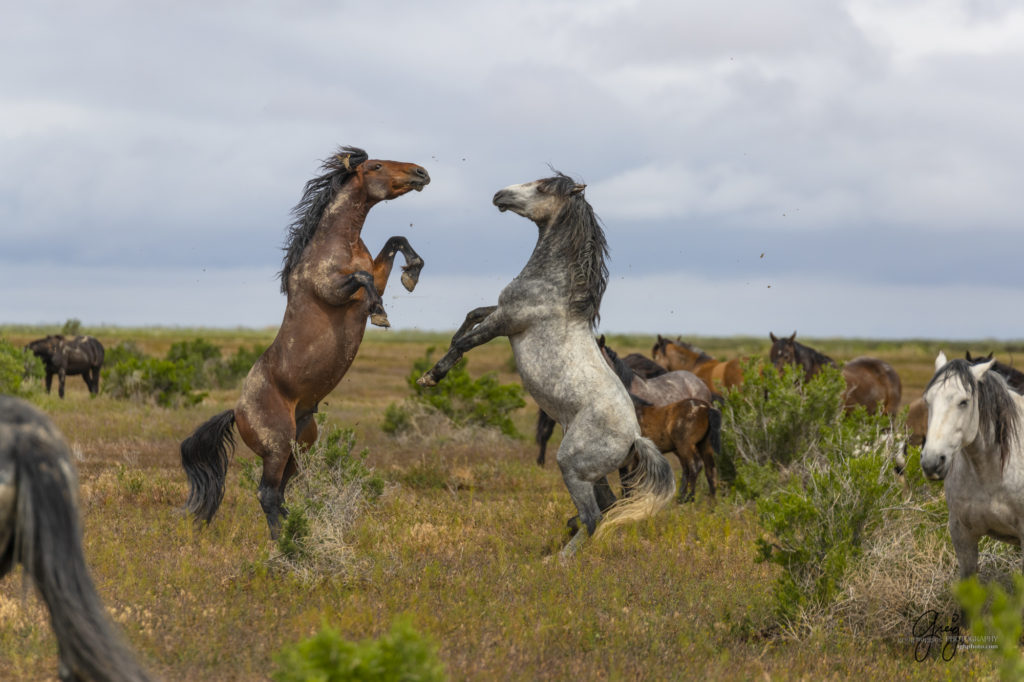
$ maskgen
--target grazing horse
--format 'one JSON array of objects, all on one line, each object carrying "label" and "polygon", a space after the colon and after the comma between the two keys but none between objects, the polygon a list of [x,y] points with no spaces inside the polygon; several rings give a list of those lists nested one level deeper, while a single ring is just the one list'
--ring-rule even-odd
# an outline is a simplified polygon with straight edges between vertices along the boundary
[{"label": "grazing horse", "polygon": [[25,347],[43,361],[46,373],[45,380],[46,392],[50,393],[54,374],[58,375],[59,385],[58,393],[60,398],[65,398],[65,379],[67,375],[82,375],[90,393],[98,395],[101,369],[104,359],[104,348],[98,340],[90,336],[77,336],[69,338],[62,335],[51,335],[31,342]]},{"label": "grazing horse", "polygon": [[[561,551],[562,558],[572,555],[603,518],[602,531],[617,524],[650,516],[672,499],[676,482],[670,465],[650,440],[642,436],[628,393],[603,358],[593,335],[608,277],[605,261],[607,247],[602,227],[583,193],[584,186],[559,173],[552,177],[501,189],[492,200],[501,212],[510,210],[536,223],[539,237],[525,268],[499,294],[498,305],[472,310],[453,338],[448,352],[417,381],[424,386],[435,386],[467,351],[501,335],[509,338],[522,382],[540,407],[563,425],[564,433],[557,456],[563,479],[583,524]],[[629,464],[631,469],[627,484],[630,495],[617,503],[606,475]]]},{"label": "grazing horse", "polygon": [[0,578],[10,572],[15,564],[21,564],[35,585],[48,610],[58,645],[59,677],[63,680],[109,680],[124,681],[149,679],[110,623],[92,580],[83,554],[81,525],[76,504],[77,481],[68,448],[60,433],[48,418],[28,403],[9,396],[0,396]]},{"label": "grazing horse", "polygon": [[415,288],[423,262],[404,237],[390,237],[376,258],[372,258],[360,235],[369,210],[380,201],[396,198],[412,190],[421,190],[430,181],[427,172],[417,164],[367,159],[366,151],[346,146],[322,164],[323,174],[309,181],[293,214],[281,276],[282,292],[288,297],[284,318],[275,340],[250,369],[235,408],[213,416],[181,444],[181,460],[189,481],[188,509],[200,521],[210,522],[222,501],[229,453],[234,446],[233,424],[244,442],[264,461],[258,496],[273,539],[280,533],[285,487],[296,469],[292,442],[308,448],[318,437],[314,418],[319,402],[338,384],[354,360],[366,328],[367,317],[375,326],[390,326],[381,299],[398,251],[406,260],[401,279],[410,292]]},{"label": "grazing horse", "polygon": [[638,420],[643,434],[652,440],[662,453],[674,452],[679,460],[682,470],[678,498],[680,502],[693,501],[699,469],[698,462],[702,462],[712,498],[716,493],[716,471],[715,456],[721,449],[721,412],[706,401],[692,398],[661,406],[652,405],[633,396]]},{"label": "grazing horse", "polygon": [[720,392],[724,389],[730,389],[743,384],[743,359],[736,358],[725,361],[719,361],[695,346],[678,339],[674,341],[658,335],[652,350],[653,359],[670,370],[685,370],[693,372],[713,391]]},{"label": "grazing horse", "polygon": [[[652,361],[639,354],[635,353],[620,359],[616,352],[606,345],[604,334],[598,340],[598,345],[605,360],[614,371],[628,391],[655,405],[663,405],[686,398],[697,398],[708,401],[712,400],[713,394],[690,372],[668,372]],[[545,411],[539,410],[537,423],[536,438],[539,448],[537,463],[540,467],[545,465],[547,443],[553,433],[555,422]]]},{"label": "grazing horse", "polygon": [[[861,356],[848,362],[840,369],[848,387],[843,394],[843,402],[848,411],[857,406],[864,406],[869,414],[880,413],[894,416],[899,410],[902,392],[901,380],[893,367],[885,361],[876,358]],[[788,364],[795,364],[803,368],[806,381],[815,376],[823,366],[838,366],[833,359],[814,349],[795,341],[795,331],[790,337],[779,338],[770,332],[772,343],[769,357],[774,366],[780,370]]]},{"label": "grazing horse", "polygon": [[928,430],[921,456],[921,467],[928,479],[943,480],[949,516],[948,525],[958,562],[960,579],[977,573],[978,541],[983,535],[1020,546],[1024,537],[1024,397],[1010,390],[1002,376],[991,370],[993,361],[972,365],[962,358],[949,361],[941,351],[934,362],[936,371],[925,390],[925,399],[928,405]]}]

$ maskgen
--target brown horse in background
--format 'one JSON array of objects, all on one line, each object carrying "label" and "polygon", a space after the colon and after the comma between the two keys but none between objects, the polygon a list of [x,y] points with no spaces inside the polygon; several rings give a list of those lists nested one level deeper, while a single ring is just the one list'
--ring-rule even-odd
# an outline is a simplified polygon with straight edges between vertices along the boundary
[{"label": "brown horse in background", "polygon": [[[883,413],[893,417],[899,410],[902,391],[901,380],[892,366],[883,360],[862,356],[848,362],[840,369],[848,386],[843,394],[843,402],[848,411],[857,406],[864,406],[869,413]],[[825,366],[839,366],[833,359],[814,349],[795,341],[796,331],[790,337],[779,338],[770,332],[772,343],[770,358],[773,365],[780,370],[788,364],[802,366],[806,381],[815,375]]]},{"label": "brown horse in background", "polygon": [[661,406],[652,405],[633,396],[638,420],[643,434],[652,440],[662,453],[674,452],[679,460],[682,470],[678,498],[681,503],[694,499],[697,478],[699,470],[698,462],[702,462],[712,498],[716,493],[716,473],[715,456],[721,449],[721,412],[706,401],[692,398]]},{"label": "brown horse in background", "polygon": [[264,460],[258,495],[273,539],[280,533],[285,487],[297,468],[292,442],[306,448],[318,438],[314,417],[319,403],[338,384],[354,360],[365,331],[367,318],[376,326],[390,326],[381,300],[398,251],[405,257],[401,283],[412,292],[424,262],[403,237],[391,237],[374,259],[360,237],[369,210],[380,201],[396,198],[412,190],[420,190],[431,181],[423,167],[410,163],[367,159],[366,151],[346,146],[322,164],[323,174],[309,181],[293,214],[281,277],[283,293],[288,297],[284,318],[275,340],[249,371],[236,407],[214,416],[181,444],[181,461],[189,480],[188,510],[199,520],[209,522],[222,502],[229,452],[234,447],[233,424],[244,442]]},{"label": "brown horse in background", "polygon": [[685,370],[694,373],[713,391],[718,392],[742,385],[743,381],[743,358],[720,361],[709,355],[702,350],[678,338],[674,341],[663,337],[659,334],[652,350],[654,361],[670,370]]},{"label": "brown horse in background", "polygon": [[29,343],[26,348],[43,361],[45,372],[45,386],[47,394],[51,391],[53,375],[58,375],[58,396],[64,399],[66,376],[81,375],[87,386],[90,394],[98,394],[102,367],[105,353],[102,344],[93,336],[80,336],[68,337],[58,334],[35,340]]}]

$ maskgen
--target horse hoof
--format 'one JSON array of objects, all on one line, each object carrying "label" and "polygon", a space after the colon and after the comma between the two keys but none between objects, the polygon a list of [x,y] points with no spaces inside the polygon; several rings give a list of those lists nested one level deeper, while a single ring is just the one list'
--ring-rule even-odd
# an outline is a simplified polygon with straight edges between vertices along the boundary
[{"label": "horse hoof", "polygon": [[390,323],[385,313],[375,313],[370,316],[371,325],[372,324],[379,327],[390,328]]},{"label": "horse hoof", "polygon": [[410,292],[412,292],[418,282],[418,270],[414,272],[406,270],[401,274],[401,281],[404,287]]},{"label": "horse hoof", "polygon": [[424,387],[432,387],[437,385],[437,381],[433,377],[428,374],[424,374],[417,380],[417,384]]}]

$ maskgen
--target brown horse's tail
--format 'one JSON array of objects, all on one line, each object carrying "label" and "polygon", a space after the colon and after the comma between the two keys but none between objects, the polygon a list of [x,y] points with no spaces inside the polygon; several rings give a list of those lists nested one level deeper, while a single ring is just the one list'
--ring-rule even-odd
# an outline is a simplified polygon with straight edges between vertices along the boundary
[{"label": "brown horse's tail", "polygon": [[722,414],[720,410],[711,406],[708,410],[708,423],[709,421],[708,435],[712,449],[716,456],[720,454],[722,445],[721,436],[722,418]]},{"label": "brown horse's tail", "polygon": [[202,425],[190,436],[182,442],[180,447],[181,461],[189,482],[189,492],[186,509],[196,517],[197,522],[210,522],[220,505],[224,494],[229,457],[235,446],[233,429],[235,418],[234,410],[228,410],[214,416]]},{"label": "brown horse's tail", "polygon": [[641,520],[652,516],[674,498],[676,490],[675,479],[671,465],[651,440],[642,436],[637,438],[633,445],[632,451],[635,455],[635,466],[629,474],[629,494],[618,501],[608,509],[601,523],[595,533],[595,539],[601,536],[606,530],[623,523]]}]

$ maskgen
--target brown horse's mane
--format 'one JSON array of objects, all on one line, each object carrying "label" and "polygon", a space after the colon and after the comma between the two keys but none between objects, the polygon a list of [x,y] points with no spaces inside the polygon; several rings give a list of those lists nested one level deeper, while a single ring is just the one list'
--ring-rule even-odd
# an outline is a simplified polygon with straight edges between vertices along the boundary
[{"label": "brown horse's mane", "polygon": [[554,251],[570,259],[570,286],[569,305],[571,311],[590,321],[592,327],[596,327],[600,318],[599,309],[607,284],[609,273],[605,260],[608,254],[607,242],[599,220],[580,190],[580,186],[570,177],[555,170],[556,175],[541,182],[541,191],[565,197],[566,203],[556,220],[557,228],[548,230],[550,237],[549,247]]},{"label": "brown horse's mane", "polygon": [[354,174],[358,166],[367,160],[368,156],[364,150],[349,146],[342,146],[332,156],[322,162],[321,170],[325,172],[307,182],[300,200],[292,210],[294,220],[289,226],[284,251],[283,267],[279,273],[282,293],[288,295],[288,282],[292,271],[298,264],[306,247],[312,239],[319,225],[324,213],[348,178]]}]

